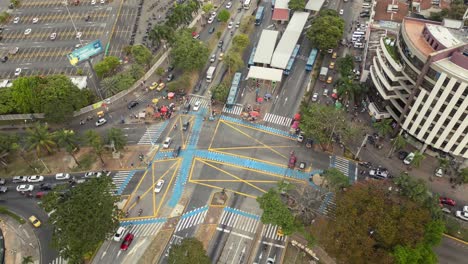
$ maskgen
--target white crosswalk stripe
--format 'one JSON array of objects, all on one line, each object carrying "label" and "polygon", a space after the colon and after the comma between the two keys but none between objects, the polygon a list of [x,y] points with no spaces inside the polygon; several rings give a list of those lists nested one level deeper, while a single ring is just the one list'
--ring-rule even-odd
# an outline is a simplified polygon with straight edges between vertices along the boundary
[{"label": "white crosswalk stripe", "polygon": [[335,167],[343,173],[348,177],[349,177],[349,160],[346,159],[338,156],[336,156],[335,165]]},{"label": "white crosswalk stripe", "polygon": [[194,214],[192,214],[192,212],[200,209],[196,209],[184,214],[187,215],[191,215],[187,217],[182,216],[182,217],[177,224],[175,231],[176,232],[201,224],[204,220],[208,210],[203,210]]},{"label": "white crosswalk stripe", "polygon": [[120,171],[113,175],[112,178],[113,182],[115,185],[115,190],[118,190],[125,181],[127,177],[130,173],[130,171]]},{"label": "white crosswalk stripe", "polygon": [[148,145],[156,142],[160,135],[161,135],[163,128],[163,123],[157,123],[159,124],[150,125],[152,126],[148,127],[146,131],[141,138],[138,143],[140,145]]},{"label": "white crosswalk stripe", "polygon": [[205,99],[207,98],[196,97],[192,96],[190,99],[189,103],[191,104],[192,110],[194,106],[197,101],[200,101],[200,108],[209,108],[209,100]]},{"label": "white crosswalk stripe", "polygon": [[283,241],[285,240],[285,236],[280,236],[277,234],[278,228],[278,226],[269,224],[268,225],[264,225],[262,231],[262,236],[275,240]]},{"label": "white crosswalk stripe", "polygon": [[288,117],[281,116],[273,114],[267,113],[266,113],[263,119],[264,121],[276,124],[283,126],[290,126],[292,122],[292,118]]},{"label": "white crosswalk stripe", "polygon": [[52,264],[66,264],[69,262],[63,258],[59,256],[60,257],[58,257],[51,262],[49,263]]},{"label": "white crosswalk stripe", "polygon": [[233,106],[229,108],[224,105],[222,112],[225,113],[236,115],[240,115],[243,109],[243,107],[238,105],[233,105]]},{"label": "white crosswalk stripe", "polygon": [[250,233],[255,233],[256,230],[259,224],[259,220],[236,213],[229,211],[224,210],[221,216],[220,220],[219,225],[216,229],[221,230],[228,228],[226,227],[229,227],[236,230],[241,230]]},{"label": "white crosswalk stripe", "polygon": [[[152,223],[138,224],[130,226],[126,226],[127,230],[133,234],[137,237],[143,237],[152,236],[156,235],[163,226],[164,226],[165,222],[154,222]],[[123,221],[126,222],[130,222],[128,221]]]}]

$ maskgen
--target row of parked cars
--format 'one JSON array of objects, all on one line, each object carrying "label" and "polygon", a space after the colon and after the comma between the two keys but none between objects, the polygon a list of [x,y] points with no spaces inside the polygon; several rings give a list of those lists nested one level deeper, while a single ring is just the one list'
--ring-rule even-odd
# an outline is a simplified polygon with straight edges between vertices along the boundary
[{"label": "row of parked cars", "polygon": [[[451,210],[448,208],[443,206],[449,206],[453,207],[457,205],[456,204],[455,200],[452,199],[447,197],[439,197],[439,203],[442,208],[442,212],[443,211],[447,213],[451,213]],[[462,210],[459,210],[455,211],[455,215],[456,217],[465,221],[468,221],[468,205],[467,207],[466,205],[462,207]]]}]

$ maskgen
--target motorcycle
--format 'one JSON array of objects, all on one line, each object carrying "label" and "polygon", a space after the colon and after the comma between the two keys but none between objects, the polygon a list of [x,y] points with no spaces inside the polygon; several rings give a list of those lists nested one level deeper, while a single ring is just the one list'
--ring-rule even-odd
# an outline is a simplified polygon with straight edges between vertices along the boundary
[{"label": "motorcycle", "polygon": [[141,215],[143,211],[143,209],[139,209],[138,214],[138,216],[142,216]]}]

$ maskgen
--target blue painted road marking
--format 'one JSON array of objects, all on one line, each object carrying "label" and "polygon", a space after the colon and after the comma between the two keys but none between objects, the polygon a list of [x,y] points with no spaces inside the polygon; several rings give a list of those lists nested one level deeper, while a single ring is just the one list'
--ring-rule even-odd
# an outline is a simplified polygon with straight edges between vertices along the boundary
[{"label": "blue painted road marking", "polygon": [[155,223],[165,223],[167,220],[167,218],[147,218],[149,219],[133,220],[126,220],[121,222],[120,224],[121,226],[138,225],[148,224]]},{"label": "blue painted road marking", "polygon": [[193,210],[189,212],[188,212],[181,216],[181,219],[187,218],[199,213],[203,212],[204,211],[208,210],[208,206],[203,206],[205,207],[201,207]]},{"label": "blue painted road marking", "polygon": [[287,132],[286,131],[270,127],[264,125],[247,122],[241,119],[231,117],[227,116],[221,115],[220,119],[225,120],[230,122],[242,124],[242,125],[254,128],[275,134],[288,137],[294,139],[298,138],[297,137],[296,135],[292,135]]},{"label": "blue painted road marking", "polygon": [[120,186],[118,190],[117,189],[117,194],[120,195],[121,195],[123,191],[126,187],[130,181],[133,176],[134,176],[137,171],[135,170],[134,170],[130,172],[124,181]]},{"label": "blue painted road marking", "polygon": [[256,220],[260,220],[261,217],[257,215],[242,211],[234,208],[226,207],[225,206],[224,211],[225,211],[240,215],[251,218]]}]

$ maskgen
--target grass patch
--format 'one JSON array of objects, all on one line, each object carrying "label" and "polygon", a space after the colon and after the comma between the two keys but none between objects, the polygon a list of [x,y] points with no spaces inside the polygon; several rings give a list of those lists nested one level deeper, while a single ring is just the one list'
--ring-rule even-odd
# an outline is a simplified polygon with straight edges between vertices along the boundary
[{"label": "grass patch", "polygon": [[4,207],[0,207],[0,214],[2,214],[7,215],[11,217],[21,224],[24,224],[26,222],[23,218],[12,212],[6,208]]},{"label": "grass patch", "polygon": [[391,38],[385,38],[384,41],[385,46],[388,52],[393,59],[398,62],[399,60],[396,49],[396,46],[392,46],[386,43],[387,40],[390,40],[392,42],[395,40]]},{"label": "grass patch", "polygon": [[83,156],[79,161],[80,165],[73,168],[71,171],[74,172],[89,170],[90,170],[92,166],[96,161],[97,160],[97,156],[93,153],[88,153],[84,155]]},{"label": "grass patch", "polygon": [[460,239],[464,241],[468,241],[468,229],[462,226],[457,220],[450,216],[446,216],[444,220],[445,220],[446,232],[449,235]]}]

